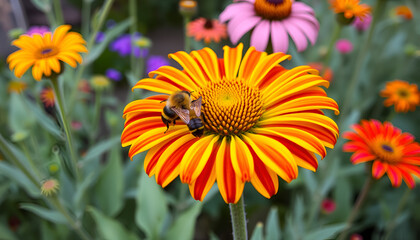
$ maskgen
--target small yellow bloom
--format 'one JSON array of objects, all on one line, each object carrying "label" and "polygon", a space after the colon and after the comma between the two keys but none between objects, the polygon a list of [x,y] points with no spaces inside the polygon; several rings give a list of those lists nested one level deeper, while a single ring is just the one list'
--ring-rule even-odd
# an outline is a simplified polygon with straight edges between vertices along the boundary
[{"label": "small yellow bloom", "polygon": [[112,85],[111,84],[110,80],[106,77],[102,75],[94,75],[91,80],[91,84],[94,89],[98,91],[107,89],[108,88]]},{"label": "small yellow bloom", "polygon": [[57,180],[55,179],[48,179],[43,182],[41,188],[41,193],[46,196],[50,196],[55,194],[59,188],[59,184]]},{"label": "small yellow bloom", "polygon": [[12,44],[20,49],[8,56],[7,60],[10,70],[14,70],[14,73],[19,79],[31,66],[34,79],[39,81],[43,76],[50,77],[53,73],[60,74],[62,71],[62,61],[74,68],[78,65],[76,64],[82,62],[81,52],[87,52],[87,48],[85,46],[86,42],[80,34],[75,32],[68,32],[72,26],[69,25],[62,25],[55,30],[53,34],[48,32],[42,35],[39,34],[35,34],[31,36],[25,35],[21,35],[18,39],[13,41]]},{"label": "small yellow bloom", "polygon": [[146,48],[147,49],[151,47],[152,45],[152,43],[150,39],[146,37],[143,36],[139,38],[135,43],[138,47],[142,48]]},{"label": "small yellow bloom", "polygon": [[27,87],[27,84],[25,82],[16,80],[14,81],[10,81],[8,87],[8,92],[11,93],[11,92],[20,93],[24,91]]}]

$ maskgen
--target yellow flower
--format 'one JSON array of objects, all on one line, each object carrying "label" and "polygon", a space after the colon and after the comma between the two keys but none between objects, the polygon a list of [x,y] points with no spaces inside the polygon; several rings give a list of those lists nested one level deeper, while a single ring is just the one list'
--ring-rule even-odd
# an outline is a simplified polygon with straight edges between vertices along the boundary
[{"label": "yellow flower", "polygon": [[91,82],[92,87],[96,90],[103,90],[108,88],[112,85],[111,84],[110,80],[106,77],[102,75],[96,75],[92,77]]},{"label": "yellow flower", "polygon": [[343,14],[346,19],[352,19],[352,20],[356,17],[361,19],[362,20],[371,13],[371,7],[366,4],[360,4],[360,0],[330,0],[331,7],[334,11],[335,13],[339,14]]},{"label": "yellow flower", "polygon": [[21,81],[10,81],[8,85],[8,92],[11,93],[11,92],[20,93],[24,91],[27,87],[27,84],[25,82]]},{"label": "yellow flower", "polygon": [[[155,175],[157,183],[165,187],[179,175],[182,182],[189,184],[191,196],[202,201],[216,180],[223,199],[228,203],[236,203],[241,197],[245,182],[250,182],[260,194],[268,198],[276,194],[278,187],[278,176],[289,182],[298,176],[298,166],[316,171],[318,164],[315,154],[325,157],[326,153],[325,147],[333,148],[337,140],[338,130],[337,124],[323,113],[321,109],[331,109],[338,115],[338,107],[335,101],[328,97],[322,87],[329,87],[329,82],[318,75],[318,71],[308,66],[301,66],[288,70],[278,64],[291,57],[282,53],[267,54],[256,50],[252,46],[242,57],[243,45],[239,44],[236,48],[224,47],[224,58],[218,59],[214,51],[208,48],[188,53],[182,51],[168,55],[183,67],[182,71],[170,66],[164,66],[148,74],[151,78],[141,79],[132,89],[144,89],[164,94],[130,102],[124,110],[125,126],[121,138],[123,147],[130,146],[129,153],[130,158],[139,153],[149,150],[145,158],[144,167],[149,176]],[[196,137],[190,132],[189,127],[179,121],[168,130],[161,117],[168,95],[180,90],[189,92],[193,101],[202,97],[201,120],[204,126],[204,133],[202,137]]]},{"label": "yellow flower", "polygon": [[60,61],[64,62],[75,68],[77,64],[82,62],[81,52],[87,52],[85,45],[85,41],[79,33],[73,32],[68,32],[72,26],[66,25],[62,25],[55,30],[53,34],[49,33],[45,33],[44,35],[36,34],[30,36],[26,35],[22,35],[11,43],[21,49],[9,55],[7,59],[10,70],[14,70],[15,75],[19,78],[32,66],[32,74],[34,78],[39,81],[44,76],[48,77],[52,75],[53,72],[60,75],[62,68]]},{"label": "yellow flower", "polygon": [[396,112],[403,112],[414,111],[416,107],[420,104],[420,94],[418,88],[416,84],[409,84],[408,82],[400,80],[395,80],[390,82],[387,82],[385,88],[380,93],[381,96],[387,98],[384,102],[384,106],[388,107],[392,105],[396,105],[394,107]]}]

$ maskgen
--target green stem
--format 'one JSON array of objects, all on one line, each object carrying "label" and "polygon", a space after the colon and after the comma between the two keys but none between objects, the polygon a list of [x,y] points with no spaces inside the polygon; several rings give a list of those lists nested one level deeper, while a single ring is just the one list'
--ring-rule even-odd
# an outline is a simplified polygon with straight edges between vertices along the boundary
[{"label": "green stem", "polygon": [[377,0],[376,5],[374,9],[373,18],[368,35],[367,39],[362,47],[359,51],[356,61],[356,66],[349,84],[349,86],[347,89],[347,94],[345,95],[340,116],[347,116],[348,111],[350,106],[353,101],[353,96],[358,84],[359,80],[360,73],[364,65],[366,55],[368,52],[375,28],[380,17],[385,8],[387,0]]},{"label": "green stem", "polygon": [[336,23],[334,29],[334,31],[327,49],[327,52],[324,58],[323,64],[323,68],[320,74],[321,75],[323,75],[328,66],[329,66],[333,50],[334,45],[337,41],[340,36],[342,29],[342,24],[338,23]]},{"label": "green stem", "polygon": [[[93,30],[88,42],[87,43],[87,49],[90,51],[95,42],[96,37],[99,31],[103,25],[108,14],[111,8],[114,1],[115,0],[107,0],[107,1],[104,5],[102,12],[96,25],[94,25]],[[86,64],[81,64],[76,74],[74,85],[74,87],[70,95],[69,106],[69,112],[72,112],[76,99],[78,91],[77,87],[83,75],[83,73],[86,67]]]},{"label": "green stem", "polygon": [[184,22],[184,48],[185,52],[189,53],[191,50],[191,40],[189,36],[187,36],[187,28],[188,24],[191,20],[191,17],[185,15],[183,16]]},{"label": "green stem", "polygon": [[94,124],[92,129],[93,129],[91,138],[92,142],[97,134],[97,131],[100,123],[101,107],[101,101],[102,91],[100,90],[98,90],[95,95],[95,113],[93,121],[93,125]]},{"label": "green stem", "polygon": [[131,42],[131,50],[130,59],[131,69],[134,74],[135,72],[135,77],[138,77],[138,75],[136,75],[137,71],[136,64],[136,59],[134,53],[134,49],[135,33],[137,30],[137,7],[136,0],[129,0],[129,11],[131,22],[130,28]]},{"label": "green stem", "polygon": [[90,25],[91,11],[91,5],[92,1],[90,0],[83,0],[82,13],[82,35],[84,36],[88,36],[89,34]]},{"label": "green stem", "polygon": [[35,162],[32,157],[30,153],[29,152],[28,148],[26,146],[23,142],[19,142],[19,145],[22,149],[24,154],[28,160],[29,164],[33,170],[38,179],[41,179],[41,174],[37,167],[36,166]]},{"label": "green stem", "polygon": [[80,180],[80,176],[74,147],[73,148],[73,143],[71,134],[64,107],[63,100],[63,96],[58,85],[58,81],[57,77],[53,77],[52,76],[51,81],[56,98],[56,104],[62,123],[64,130],[66,134],[67,142],[68,149],[70,153],[71,163],[75,176],[77,180]]},{"label": "green stem", "polygon": [[231,203],[229,204],[231,216],[233,232],[233,239],[236,240],[248,240],[247,233],[246,218],[245,213],[243,196],[242,196],[237,203]]},{"label": "green stem", "polygon": [[365,182],[362,190],[358,197],[354,206],[346,222],[346,226],[342,233],[339,235],[338,240],[345,240],[349,230],[352,226],[353,222],[357,216],[361,207],[365,200],[368,193],[373,182],[372,176],[368,176],[368,177]]},{"label": "green stem", "polygon": [[395,215],[387,226],[385,230],[385,235],[384,240],[386,240],[390,238],[392,232],[396,226],[396,221],[400,214],[404,208],[408,200],[411,193],[411,189],[407,187],[398,205]]},{"label": "green stem", "polygon": [[57,27],[58,25],[55,17],[51,9],[47,9],[49,10],[44,11],[44,13],[46,16],[51,27]]},{"label": "green stem", "polygon": [[56,18],[56,22],[59,26],[60,25],[64,24],[64,20],[61,4],[61,0],[53,0],[53,5]]}]

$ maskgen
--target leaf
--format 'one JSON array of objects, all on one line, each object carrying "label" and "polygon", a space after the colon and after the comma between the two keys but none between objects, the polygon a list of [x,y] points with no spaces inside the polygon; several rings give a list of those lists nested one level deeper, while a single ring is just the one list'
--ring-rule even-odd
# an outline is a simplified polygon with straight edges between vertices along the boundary
[{"label": "leaf", "polygon": [[88,207],[88,211],[92,216],[96,223],[97,229],[101,238],[99,239],[112,240],[120,239],[129,240],[134,240],[138,239],[136,235],[135,234],[128,231],[117,221],[113,219],[108,217],[101,212],[96,209],[92,207]]},{"label": "leaf", "polygon": [[59,212],[53,210],[47,209],[38,205],[30,203],[24,203],[20,204],[21,208],[29,211],[44,219],[45,219],[54,223],[68,224],[68,223],[65,217]]},{"label": "leaf", "polygon": [[136,224],[145,232],[148,239],[160,239],[165,220],[168,214],[168,208],[166,199],[162,188],[155,182],[154,177],[153,179],[144,174],[139,177],[138,186],[138,190],[136,198],[136,212],[135,216]]},{"label": "leaf", "polygon": [[57,139],[59,139],[63,140],[64,138],[62,132],[59,127],[54,120],[53,120],[35,104],[27,99],[25,99],[25,103],[27,104],[34,114],[34,115],[38,122],[41,126],[42,127],[51,134]]},{"label": "leaf", "polygon": [[266,240],[277,240],[281,239],[281,232],[278,214],[278,210],[276,207],[272,207],[267,217],[265,231]]},{"label": "leaf", "polygon": [[3,240],[16,240],[18,239],[10,229],[11,228],[4,226],[6,225],[0,224],[0,228],[1,238]]},{"label": "leaf", "polygon": [[9,116],[8,120],[10,127],[11,128],[13,132],[18,132],[31,129],[35,122],[35,119],[33,114],[32,113],[25,104],[22,96],[18,94],[14,93],[12,93],[10,98],[9,107]]},{"label": "leaf", "polygon": [[255,227],[252,235],[250,239],[251,240],[264,240],[263,231],[263,225],[264,227],[263,223],[259,222],[258,222]]},{"label": "leaf", "polygon": [[40,194],[40,189],[36,186],[28,179],[26,175],[21,172],[21,171],[7,163],[3,162],[0,162],[0,174],[3,175],[12,180],[21,186],[30,196],[34,197],[38,197],[42,194]]},{"label": "leaf", "polygon": [[197,201],[194,205],[185,211],[179,216],[179,218],[178,216],[166,235],[166,239],[171,240],[176,240],[193,239],[194,232],[195,228],[195,225],[197,218],[201,211],[203,204]]},{"label": "leaf", "polygon": [[123,192],[124,188],[123,175],[123,170],[121,161],[120,147],[115,148],[111,151],[109,160],[106,166],[99,177],[98,181],[94,189],[96,198],[95,201],[104,214],[110,216],[114,216],[120,211],[123,206]]},{"label": "leaf", "polygon": [[107,140],[105,140],[95,145],[87,151],[86,155],[81,159],[82,164],[86,164],[86,162],[94,160],[99,160],[99,156],[101,155],[110,149],[117,144],[120,145],[120,136],[116,136]]},{"label": "leaf", "polygon": [[77,217],[81,217],[83,214],[86,200],[85,199],[90,186],[91,187],[94,184],[97,179],[98,175],[96,172],[91,172],[88,176],[83,179],[83,181],[78,187],[75,194],[74,195],[73,201],[76,208],[75,213]]},{"label": "leaf", "polygon": [[89,64],[96,60],[103,52],[112,40],[123,33],[129,27],[131,23],[131,22],[130,18],[118,24],[104,33],[105,34],[105,38],[101,43],[97,44],[90,50],[88,55],[86,56],[84,60],[84,64],[88,65]]},{"label": "leaf", "polygon": [[51,10],[51,1],[49,0],[31,0],[32,3],[40,10],[44,12],[52,11]]},{"label": "leaf", "polygon": [[305,240],[314,240],[325,239],[329,239],[333,238],[333,236],[344,229],[346,225],[347,224],[343,223],[341,224],[334,224],[323,227],[321,229],[317,230],[307,231],[311,233],[307,235],[302,239]]}]

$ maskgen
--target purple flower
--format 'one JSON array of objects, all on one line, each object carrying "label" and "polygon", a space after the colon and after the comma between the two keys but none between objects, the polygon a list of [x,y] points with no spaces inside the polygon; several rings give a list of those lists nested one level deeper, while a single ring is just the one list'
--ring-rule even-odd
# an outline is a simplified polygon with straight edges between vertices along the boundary
[{"label": "purple flower", "polygon": [[96,40],[95,38],[96,43],[100,43],[105,40],[105,33],[103,32],[98,32],[96,36]]},{"label": "purple flower", "polygon": [[129,34],[124,34],[120,36],[110,44],[110,50],[116,52],[118,52],[120,56],[124,57],[130,55],[132,50],[132,47],[134,47],[134,56],[137,58],[141,57],[142,58],[146,57],[148,54],[148,50],[146,49],[141,49],[133,44],[141,35],[139,33],[135,33],[134,41],[132,43],[131,35]]},{"label": "purple flower", "polygon": [[372,17],[371,15],[367,15],[362,22],[360,19],[356,17],[354,23],[353,21],[353,26],[360,32],[366,31],[369,27],[371,23],[372,19]]},{"label": "purple flower", "polygon": [[156,70],[160,67],[165,65],[169,65],[169,60],[168,62],[167,58],[157,55],[153,55],[149,57],[146,64],[146,72],[148,73],[152,71]]},{"label": "purple flower", "polygon": [[350,40],[345,39],[341,39],[336,42],[336,48],[341,54],[345,54],[350,53],[353,49],[353,45]]},{"label": "purple flower", "polygon": [[112,68],[108,68],[110,69],[107,69],[105,75],[110,79],[116,81],[120,81],[122,78],[122,74],[117,70]]},{"label": "purple flower", "polygon": [[34,34],[39,34],[43,35],[45,33],[50,32],[50,31],[49,27],[45,26],[33,26],[29,28],[25,34],[31,36]]}]

